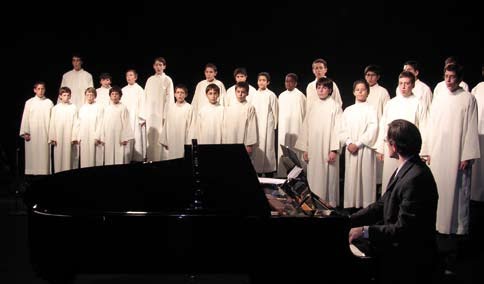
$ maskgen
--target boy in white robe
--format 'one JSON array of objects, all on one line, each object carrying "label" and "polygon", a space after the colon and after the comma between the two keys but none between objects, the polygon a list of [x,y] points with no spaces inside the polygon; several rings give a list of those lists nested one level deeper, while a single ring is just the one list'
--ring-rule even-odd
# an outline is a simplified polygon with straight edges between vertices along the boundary
[{"label": "boy in white robe", "polygon": [[102,166],[104,157],[100,138],[102,126],[104,107],[96,102],[97,91],[92,87],[87,88],[85,93],[86,99],[86,103],[79,109],[79,131],[78,138],[80,149],[80,168],[86,167]]},{"label": "boy in white robe", "polygon": [[[93,81],[92,75],[88,72],[82,68],[83,60],[79,54],[74,54],[72,57],[72,63],[73,69],[63,74],[63,75],[60,87],[69,87],[72,93],[71,103],[75,105],[79,109],[84,103],[84,93],[87,88],[94,86]],[[60,103],[60,101],[57,102]]]},{"label": "boy in white robe", "polygon": [[383,114],[379,124],[379,133],[375,147],[377,152],[377,158],[383,162],[382,182],[381,195],[385,193],[392,174],[398,166],[397,160],[392,158],[387,154],[388,148],[385,141],[388,126],[394,119],[404,119],[412,123],[418,127],[422,135],[423,142],[425,139],[425,124],[427,119],[428,113],[424,106],[420,102],[413,94],[412,92],[415,82],[415,78],[414,74],[408,71],[402,71],[399,76],[398,82],[401,95],[393,97],[385,106]]},{"label": "boy in white robe", "polygon": [[278,100],[275,94],[267,87],[270,83],[270,75],[266,72],[262,72],[258,74],[258,89],[255,95],[248,98],[248,102],[252,104],[255,108],[257,121],[258,136],[258,140],[253,150],[251,157],[252,163],[257,173],[269,177],[273,176],[277,166],[275,148],[275,136],[278,120]]},{"label": "boy in white robe", "polygon": [[[480,202],[484,202],[484,163],[482,158],[476,160],[473,166],[472,183],[471,196],[471,200]],[[480,152],[483,153],[484,151],[484,80],[475,86],[472,90],[472,94],[476,98],[478,109],[478,130],[479,138]],[[484,65],[482,68],[482,75],[484,78]]]},{"label": "boy in white robe", "polygon": [[126,72],[126,77],[127,85],[121,89],[123,94],[121,101],[127,108],[130,116],[130,121],[134,136],[134,140],[130,140],[128,160],[138,162],[145,161],[146,155],[146,121],[140,115],[144,105],[144,89],[137,83],[138,75],[135,69],[131,69]]},{"label": "boy in white robe", "polygon": [[212,63],[207,63],[204,69],[204,73],[205,79],[197,83],[191,104],[194,112],[196,114],[206,105],[210,104],[206,95],[206,89],[209,84],[216,84],[220,89],[218,101],[221,106],[225,106],[225,101],[226,89],[223,83],[216,78],[218,73],[216,65]]},{"label": "boy in white robe", "polygon": [[[416,80],[415,85],[412,92],[417,98],[420,102],[423,107],[427,109],[429,108],[432,100],[432,95],[433,97],[432,91],[428,85],[421,81],[418,77],[420,73],[420,67],[418,61],[410,60],[405,62],[403,66],[403,70],[411,72],[415,75]],[[396,90],[396,95],[401,95],[398,86]]]},{"label": "boy in white robe", "polygon": [[[319,100],[318,94],[316,88],[316,84],[319,78],[325,78],[328,70],[327,64],[326,60],[322,59],[323,58],[319,58],[314,60],[312,64],[312,71],[315,76],[315,80],[309,83],[306,88],[307,104],[306,109],[308,113],[311,107],[312,107],[313,103]],[[342,105],[342,100],[339,89],[336,83],[333,80],[333,92],[331,96],[341,107]]]},{"label": "boy in white robe", "polygon": [[174,89],[172,80],[164,71],[166,68],[166,61],[163,57],[159,57],[154,60],[153,66],[155,73],[154,75],[150,76],[146,82],[144,90],[145,90],[144,105],[140,117],[146,121],[146,141],[147,139],[146,158],[147,161],[159,161],[167,154],[159,142],[164,118],[169,107],[174,97]]},{"label": "boy in white robe", "polygon": [[308,162],[307,169],[307,177],[310,189],[323,200],[335,207],[339,205],[339,153],[341,149],[339,138],[339,131],[341,120],[342,110],[340,104],[333,100],[331,96],[333,85],[333,80],[324,77],[317,80],[316,88],[320,100],[314,102],[313,106],[308,112],[304,121],[303,126],[295,145],[296,148],[304,152],[303,156],[305,161]]},{"label": "boy in white robe", "polygon": [[444,75],[447,92],[439,93],[439,97],[434,97],[430,110],[430,115],[427,139],[422,148],[422,155],[428,156],[428,162],[437,183],[439,197],[437,211],[437,231],[442,234],[459,235],[467,235],[469,231],[469,213],[472,167],[474,160],[480,158],[478,123],[478,109],[476,98],[459,86],[463,76],[463,67],[458,64],[449,64],[444,69]]},{"label": "boy in white robe", "polygon": [[45,96],[45,82],[35,82],[33,91],[36,95],[26,101],[23,112],[19,135],[25,140],[25,175],[45,175],[50,174],[50,153],[48,136],[51,110],[53,106],[53,102]]},{"label": "boy in white robe", "polygon": [[117,86],[113,86],[110,91],[111,104],[105,108],[104,113],[101,140],[104,145],[104,165],[125,164],[129,163],[128,159],[129,149],[129,141],[135,138],[134,137],[129,120],[129,114],[126,106],[121,103],[120,100],[122,96],[122,90]]},{"label": "boy in white robe", "polygon": [[100,82],[99,80],[101,86],[100,87],[96,89],[97,95],[96,99],[96,103],[99,104],[105,108],[106,107],[110,104],[110,102],[109,91],[111,87],[112,79],[111,75],[108,73],[102,73],[99,78]]},{"label": "boy in white robe", "polygon": [[71,90],[67,87],[61,87],[59,91],[59,96],[60,102],[52,108],[51,116],[49,126],[49,143],[54,145],[54,171],[55,173],[72,169],[78,168],[78,159],[75,158],[77,154],[78,120],[78,114],[77,107],[70,102],[71,94]]},{"label": "boy in white robe", "polygon": [[184,157],[184,146],[187,144],[191,144],[191,140],[193,136],[193,114],[191,105],[186,100],[189,91],[185,85],[180,84],[175,87],[175,97],[176,101],[173,107],[169,107],[161,135],[160,143],[166,148],[168,154],[166,158],[167,160],[180,158]]},{"label": "boy in white robe", "polygon": [[373,148],[378,134],[378,122],[376,109],[366,101],[369,94],[370,86],[366,80],[356,80],[353,85],[353,93],[356,99],[355,104],[348,107],[343,111],[340,136],[341,143],[346,146],[345,157],[344,197],[343,208],[360,208],[365,207],[376,201],[376,155]]},{"label": "boy in white robe", "polygon": [[277,159],[278,163],[277,170],[277,176],[280,177],[285,178],[289,169],[284,162],[285,160],[282,156],[282,151],[279,145],[284,145],[290,147],[294,147],[303,123],[306,113],[306,96],[297,88],[298,80],[298,76],[294,73],[288,73],[285,78],[285,84],[286,90],[279,95],[278,100],[279,107],[278,128],[278,136]]},{"label": "boy in white robe", "polygon": [[194,135],[197,140],[198,144],[222,144],[222,129],[224,114],[224,107],[219,103],[220,89],[218,85],[213,83],[206,86],[206,94],[209,103],[200,109],[197,116],[198,117],[195,122],[195,133]]},{"label": "boy in white robe", "polygon": [[[242,67],[239,67],[234,70],[234,74],[235,84],[228,89],[225,98],[225,106],[229,106],[233,103],[237,101],[237,99],[235,93],[235,89],[238,82],[247,82],[248,74],[246,69]],[[257,91],[253,86],[249,84],[249,90],[248,97],[252,95]]]},{"label": "boy in white robe", "polygon": [[244,144],[249,155],[251,155],[254,146],[257,142],[257,129],[256,114],[254,106],[247,102],[247,99],[250,89],[249,85],[246,81],[236,83],[235,90],[235,94],[236,100],[230,106],[225,107],[222,134],[222,143],[227,144]]}]

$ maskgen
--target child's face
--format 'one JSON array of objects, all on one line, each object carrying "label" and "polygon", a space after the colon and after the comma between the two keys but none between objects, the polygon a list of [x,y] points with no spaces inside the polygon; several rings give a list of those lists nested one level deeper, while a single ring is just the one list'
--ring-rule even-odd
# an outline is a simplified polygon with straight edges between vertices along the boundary
[{"label": "child's face", "polygon": [[86,101],[89,104],[91,104],[95,102],[96,96],[92,91],[88,91],[85,93]]},{"label": "child's face", "polygon": [[216,91],[212,89],[210,89],[206,94],[208,99],[211,104],[217,104],[218,100],[220,94]]},{"label": "child's face", "polygon": [[162,74],[166,67],[164,63],[160,61],[156,61],[153,65],[154,71],[155,69],[156,74]]},{"label": "child's face", "polygon": [[401,77],[403,78],[399,78],[399,83],[398,87],[401,93],[404,97],[407,97],[411,95],[412,94],[413,86],[411,82],[411,79],[406,77]]},{"label": "child's face", "polygon": [[59,95],[59,97],[61,102],[64,103],[69,103],[71,96],[71,94],[67,92],[64,92]]},{"label": "child's face", "polygon": [[374,72],[370,71],[369,70],[366,74],[365,72],[365,79],[368,83],[370,86],[374,86],[378,81],[380,77],[379,75]]},{"label": "child's face", "polygon": [[239,102],[245,102],[248,94],[246,89],[241,87],[236,87],[235,89],[235,93],[236,97]]},{"label": "child's face", "polygon": [[187,95],[183,89],[179,88],[178,87],[175,91],[175,94],[176,102],[180,104],[184,102]]},{"label": "child's face", "polygon": [[137,79],[137,78],[136,74],[132,71],[130,71],[126,73],[126,80],[129,85],[131,85],[135,83]]},{"label": "child's face", "polygon": [[235,80],[237,83],[240,82],[246,82],[247,78],[247,76],[243,74],[239,74],[241,73],[237,74],[236,73]]},{"label": "child's face", "polygon": [[214,80],[217,74],[217,73],[213,68],[207,67],[204,72],[206,80],[210,82]]},{"label": "child's face", "polygon": [[317,93],[320,99],[323,100],[324,100],[329,96],[331,89],[321,84],[319,85],[317,85]]},{"label": "child's face", "polygon": [[286,76],[285,79],[285,85],[286,89],[290,91],[294,90],[297,84],[295,80],[293,80],[295,79],[289,76]]},{"label": "child's face", "polygon": [[355,98],[356,96],[356,100],[360,102],[364,102],[367,100],[368,94],[368,90],[365,85],[366,84],[360,83],[359,83],[355,86],[354,93],[353,91]]},{"label": "child's face", "polygon": [[257,82],[259,89],[265,90],[269,84],[269,82],[265,76],[259,76],[258,78],[258,82]]},{"label": "child's face", "polygon": [[103,87],[108,88],[110,87],[111,83],[111,79],[107,78],[103,79],[101,79],[100,82]]},{"label": "child's face", "polygon": [[113,104],[118,104],[120,102],[121,96],[119,92],[115,91],[114,91],[110,93],[110,98]]},{"label": "child's face", "polygon": [[322,63],[317,63],[313,64],[313,73],[317,79],[321,78],[325,76],[327,72],[327,67]]},{"label": "child's face", "polygon": [[43,98],[45,95],[45,86],[42,84],[38,84],[33,90],[36,96],[40,98]]}]

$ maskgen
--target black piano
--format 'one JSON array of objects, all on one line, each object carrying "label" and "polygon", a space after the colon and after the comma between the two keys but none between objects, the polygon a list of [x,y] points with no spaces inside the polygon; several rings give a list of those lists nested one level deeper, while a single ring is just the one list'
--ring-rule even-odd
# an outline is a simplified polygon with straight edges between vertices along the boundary
[{"label": "black piano", "polygon": [[361,280],[360,259],[352,254],[348,245],[349,218],[330,208],[315,207],[317,196],[304,197],[302,191],[288,184],[277,189],[260,183],[243,145],[195,145],[185,147],[185,158],[159,162],[87,168],[61,172],[32,183],[27,190],[24,199],[28,208],[28,228],[31,262],[35,271],[51,283],[67,283],[80,273],[248,273],[253,283],[272,283],[291,279],[295,281],[350,281],[355,277]]}]

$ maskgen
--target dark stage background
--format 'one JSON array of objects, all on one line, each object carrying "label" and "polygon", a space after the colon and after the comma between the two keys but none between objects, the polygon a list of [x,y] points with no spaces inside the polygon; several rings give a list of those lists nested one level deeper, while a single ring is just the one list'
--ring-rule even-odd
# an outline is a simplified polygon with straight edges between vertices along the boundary
[{"label": "dark stage background", "polygon": [[[147,78],[153,73],[152,65],[154,57],[163,56],[167,61],[166,73],[177,83],[187,84],[191,95],[198,80],[204,79],[203,68],[206,63],[213,62],[219,67],[218,77],[228,87],[234,83],[232,73],[235,67],[244,66],[249,70],[249,83],[256,87],[256,74],[265,70],[273,76],[270,87],[278,96],[284,89],[284,75],[291,71],[299,75],[299,88],[304,92],[307,84],[314,79],[311,69],[312,60],[322,57],[328,61],[328,76],[336,81],[341,91],[345,107],[353,103],[352,82],[363,77],[363,68],[371,63],[381,65],[384,72],[380,82],[394,96],[398,76],[404,61],[411,59],[419,61],[422,66],[420,78],[432,88],[441,80],[444,59],[449,55],[457,56],[465,66],[465,80],[472,89],[481,79],[481,66],[484,62],[482,21],[476,1],[449,1],[432,4],[422,1],[361,1],[355,4],[348,1],[280,1],[276,4],[250,0],[217,2],[201,1],[194,3],[186,1],[133,1],[129,4],[106,1],[73,1],[57,4],[42,2],[28,5],[20,1],[10,3],[13,8],[3,10],[1,51],[3,80],[0,117],[3,123],[1,145],[5,154],[6,163],[14,170],[16,153],[23,143],[18,134],[24,102],[33,95],[32,88],[36,79],[47,82],[47,96],[54,101],[63,73],[72,69],[71,55],[78,51],[84,58],[84,68],[94,76],[95,88],[99,87],[99,75],[103,72],[112,73],[114,85],[126,85],[124,73],[127,68],[136,68],[139,74],[138,82],[143,88]],[[8,14],[13,20],[5,19]]]}]

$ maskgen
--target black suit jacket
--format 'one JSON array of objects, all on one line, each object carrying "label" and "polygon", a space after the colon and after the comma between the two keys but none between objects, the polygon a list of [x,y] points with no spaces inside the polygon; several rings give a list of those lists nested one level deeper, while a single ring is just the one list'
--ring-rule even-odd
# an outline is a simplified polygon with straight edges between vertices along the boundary
[{"label": "black suit jacket", "polygon": [[352,227],[369,225],[369,239],[371,246],[375,251],[375,255],[382,261],[383,268],[390,265],[391,269],[384,269],[392,276],[402,280],[408,281],[414,276],[413,272],[420,273],[418,270],[423,268],[428,269],[433,263],[436,252],[436,216],[438,196],[436,183],[429,168],[417,155],[406,161],[395,177],[390,182],[385,193],[379,200],[351,215],[350,218]]}]

